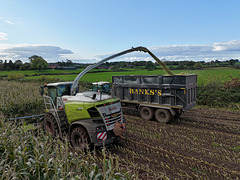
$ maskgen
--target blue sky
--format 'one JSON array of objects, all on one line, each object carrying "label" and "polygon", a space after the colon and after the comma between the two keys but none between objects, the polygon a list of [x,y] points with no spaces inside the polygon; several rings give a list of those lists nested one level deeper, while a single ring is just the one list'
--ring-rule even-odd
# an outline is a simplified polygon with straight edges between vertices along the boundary
[{"label": "blue sky", "polygon": [[[49,62],[70,59],[76,62],[95,62],[109,55],[137,46],[143,46],[148,48],[156,54],[159,58],[169,60],[204,60],[208,61],[213,60],[225,60],[233,58],[240,58],[240,1],[236,0],[203,0],[199,1],[191,0],[125,0],[118,1],[114,0],[24,0],[0,0],[0,59],[15,60],[20,59],[26,62],[28,58],[33,55],[40,55]],[[136,52],[122,57],[116,60],[124,60],[128,61],[139,60],[152,60],[144,53]]]}]

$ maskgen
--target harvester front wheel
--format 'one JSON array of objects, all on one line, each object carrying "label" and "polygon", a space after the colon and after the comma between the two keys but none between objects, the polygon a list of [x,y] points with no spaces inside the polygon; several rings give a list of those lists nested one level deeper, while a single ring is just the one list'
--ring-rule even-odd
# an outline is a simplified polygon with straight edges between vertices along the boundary
[{"label": "harvester front wheel", "polygon": [[140,112],[141,117],[146,120],[151,120],[153,117],[153,109],[149,107],[141,107]]},{"label": "harvester front wheel", "polygon": [[84,127],[78,126],[80,127],[77,127],[72,130],[70,140],[71,138],[71,143],[73,147],[73,148],[82,150],[84,151],[89,149],[90,145],[90,141],[88,133]]},{"label": "harvester front wheel", "polygon": [[57,132],[57,124],[55,119],[53,115],[51,114],[47,114],[44,116],[43,127],[46,133],[48,133],[51,137],[55,137]]},{"label": "harvester front wheel", "polygon": [[157,109],[155,112],[155,117],[157,121],[163,123],[167,123],[171,121],[172,117],[169,111],[164,109]]}]

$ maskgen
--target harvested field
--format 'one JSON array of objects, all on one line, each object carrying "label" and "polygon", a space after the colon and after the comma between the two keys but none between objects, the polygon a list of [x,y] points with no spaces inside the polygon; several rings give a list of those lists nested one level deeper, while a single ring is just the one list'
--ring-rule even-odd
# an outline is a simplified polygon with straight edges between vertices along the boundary
[{"label": "harvested field", "polygon": [[[109,157],[113,157],[114,161],[112,169],[112,172],[131,173],[135,178],[138,174],[139,179],[240,179],[240,112],[233,112],[216,109],[200,108],[199,107],[188,111],[173,122],[169,124],[161,124],[154,121],[146,121],[139,117],[139,112],[132,110],[124,109],[124,113],[127,119],[127,136],[125,145],[112,145],[108,147]],[[1,92],[0,97],[2,104],[0,107],[0,114],[10,117],[22,116],[43,113],[43,105],[42,98],[38,93],[38,84],[2,81],[2,85],[0,89]],[[0,167],[7,167],[8,171],[11,175],[17,174],[18,170],[13,167],[10,171],[8,161],[5,161],[5,166]],[[101,153],[98,154],[97,161],[101,168],[103,158]],[[46,155],[47,159],[43,159],[44,162],[53,157],[50,153]],[[14,145],[6,141],[6,144],[16,149]],[[74,166],[74,172],[78,173],[79,170]],[[13,142],[22,143],[19,141],[15,141],[13,135]],[[46,143],[44,138],[39,142]],[[25,161],[24,168],[26,168],[27,161]],[[127,179],[133,179],[130,175]],[[18,133],[15,138],[19,138]],[[29,134],[28,138],[32,138]],[[24,144],[28,144],[26,140]],[[55,145],[52,145],[53,150]],[[7,153],[12,151],[5,151]]]},{"label": "harvested field", "polygon": [[127,120],[127,130],[128,134],[125,146],[113,146],[109,148],[110,153],[119,157],[121,165],[127,169],[138,173],[140,179],[199,179],[235,179],[240,178],[240,112],[231,112],[219,110],[215,110],[204,108],[198,108],[187,112],[170,124],[161,124],[154,121],[147,122],[138,116],[138,112],[127,109],[124,110]]}]

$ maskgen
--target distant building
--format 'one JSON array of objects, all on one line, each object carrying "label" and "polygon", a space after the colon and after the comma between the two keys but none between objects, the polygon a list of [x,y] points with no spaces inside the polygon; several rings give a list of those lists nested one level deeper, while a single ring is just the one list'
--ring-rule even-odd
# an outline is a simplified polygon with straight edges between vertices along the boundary
[{"label": "distant building", "polygon": [[101,69],[109,69],[109,65],[101,64],[103,65],[100,65],[96,68]]},{"label": "distant building", "polygon": [[74,67],[63,66],[59,66],[54,69],[58,70],[56,69],[61,70],[76,70],[78,68]]},{"label": "distant building", "polygon": [[60,66],[56,63],[48,63],[48,68],[50,69],[54,69]]},{"label": "distant building", "polygon": [[70,66],[72,67],[69,66],[59,66],[59,64],[57,63],[48,63],[48,67],[49,69],[53,69],[54,71],[54,69],[58,70],[56,69],[61,70],[75,70],[78,68],[74,67]]}]

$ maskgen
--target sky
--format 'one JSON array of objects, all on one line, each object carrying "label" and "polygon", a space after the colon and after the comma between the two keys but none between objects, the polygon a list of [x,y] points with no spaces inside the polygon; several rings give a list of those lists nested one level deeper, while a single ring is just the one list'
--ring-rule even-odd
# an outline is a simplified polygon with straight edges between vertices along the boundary
[{"label": "sky", "polygon": [[[240,0],[203,0],[200,1],[192,0],[94,0],[0,0],[0,60],[16,60],[20,59],[24,62],[28,62],[28,58],[33,55],[41,56],[49,62],[65,61],[67,59],[80,63],[94,63],[113,54],[135,47],[141,46],[146,47],[161,59],[170,61],[177,60],[209,61],[218,60],[240,59]],[[115,59],[115,61],[129,61],[152,60],[146,53],[140,52],[134,52]]]}]

